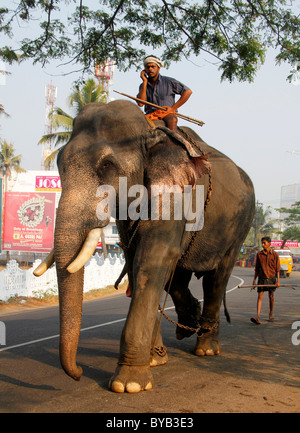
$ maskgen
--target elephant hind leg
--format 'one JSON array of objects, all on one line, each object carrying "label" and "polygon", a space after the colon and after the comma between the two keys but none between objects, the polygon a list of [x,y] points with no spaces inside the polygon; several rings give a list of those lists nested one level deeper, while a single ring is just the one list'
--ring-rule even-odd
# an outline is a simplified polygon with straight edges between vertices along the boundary
[{"label": "elephant hind leg", "polygon": [[[174,303],[178,318],[178,324],[176,328],[176,338],[179,340],[189,337],[194,334],[199,325],[199,321],[201,316],[201,304],[191,293],[188,286],[192,276],[192,271],[176,268],[170,289],[170,294]],[[169,288],[167,284],[166,289]]]},{"label": "elephant hind leg", "polygon": [[[224,278],[224,274],[218,270],[210,272],[203,277],[204,302],[203,311],[200,321],[200,328],[197,334],[197,340],[194,352],[197,356],[214,355],[218,355],[221,351],[219,343],[219,317],[220,305],[222,298]],[[226,288],[227,280],[225,286]]]},{"label": "elephant hind leg", "polygon": [[[217,355],[222,351],[219,342],[219,319],[220,307],[222,302],[228,281],[232,271],[235,257],[237,252],[236,249],[232,249],[224,258],[223,260],[216,269],[205,274],[203,278],[204,303],[202,315],[200,321],[201,327],[198,333],[194,353],[199,356],[208,355]],[[227,321],[229,316],[227,311]]]}]

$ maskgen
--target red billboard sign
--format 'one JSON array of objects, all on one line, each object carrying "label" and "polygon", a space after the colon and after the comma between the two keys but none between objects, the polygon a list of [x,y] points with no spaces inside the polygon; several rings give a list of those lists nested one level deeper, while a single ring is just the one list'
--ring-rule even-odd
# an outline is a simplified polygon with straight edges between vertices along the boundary
[{"label": "red billboard sign", "polygon": [[49,191],[61,191],[61,185],[60,176],[53,175],[53,176],[49,175],[43,176],[45,175],[37,175],[35,181],[35,191],[44,191],[42,192]]},{"label": "red billboard sign", "polygon": [[3,250],[24,251],[47,252],[52,250],[53,246],[54,225],[55,213],[55,193],[27,193],[9,192],[5,194],[5,200],[3,232]]}]

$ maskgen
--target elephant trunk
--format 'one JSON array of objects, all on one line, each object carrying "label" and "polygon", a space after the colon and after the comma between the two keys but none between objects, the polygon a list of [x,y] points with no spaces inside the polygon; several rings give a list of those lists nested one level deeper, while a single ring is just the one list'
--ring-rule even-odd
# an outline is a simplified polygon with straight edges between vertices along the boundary
[{"label": "elephant trunk", "polygon": [[76,363],[76,357],[80,331],[81,324],[82,306],[83,280],[83,268],[75,274],[69,274],[68,272],[58,271],[59,291],[60,315],[60,360],[62,367],[66,373],[75,380],[79,380],[82,374],[82,370]]},{"label": "elephant trunk", "polygon": [[75,380],[79,380],[82,374],[82,369],[76,363],[76,357],[81,324],[83,294],[84,272],[84,262],[81,261],[82,267],[77,267],[71,272],[67,269],[74,261],[77,257],[82,255],[80,252],[85,243],[88,230],[82,227],[91,227],[91,222],[83,221],[77,213],[78,218],[73,219],[76,212],[70,205],[70,201],[61,199],[57,214],[54,244],[56,265],[59,293],[60,319],[60,359],[62,367],[66,373]]}]

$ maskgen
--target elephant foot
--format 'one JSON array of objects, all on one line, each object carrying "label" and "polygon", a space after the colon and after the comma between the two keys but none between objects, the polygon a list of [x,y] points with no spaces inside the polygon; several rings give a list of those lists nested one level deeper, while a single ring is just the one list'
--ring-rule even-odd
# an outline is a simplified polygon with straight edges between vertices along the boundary
[{"label": "elephant foot", "polygon": [[219,329],[201,329],[198,333],[197,340],[194,350],[194,354],[198,356],[209,356],[218,355],[221,353],[221,349],[220,345],[218,341]]},{"label": "elephant foot", "polygon": [[197,328],[194,329],[196,330],[189,330],[181,327],[177,325],[176,330],[176,338],[177,340],[181,340],[185,338],[188,338],[195,333]]},{"label": "elephant foot", "polygon": [[[178,311],[178,321],[179,325],[177,325],[176,330],[176,339],[181,340],[189,337],[194,334],[199,327],[200,323],[201,311],[201,305],[198,300],[194,298],[193,303],[190,309],[184,313]],[[183,327],[179,326],[183,324]]]},{"label": "elephant foot", "polygon": [[126,392],[131,393],[136,393],[144,390],[147,391],[152,389],[152,384],[153,380],[151,371],[150,370],[150,366],[138,366],[118,365],[115,373],[112,377],[109,383],[109,389],[114,392],[118,393],[122,393]]},{"label": "elephant foot", "polygon": [[152,355],[151,353],[150,367],[155,367],[157,366],[166,364],[168,361],[168,357],[167,353],[166,348],[165,346],[161,346],[159,347],[155,346]]}]

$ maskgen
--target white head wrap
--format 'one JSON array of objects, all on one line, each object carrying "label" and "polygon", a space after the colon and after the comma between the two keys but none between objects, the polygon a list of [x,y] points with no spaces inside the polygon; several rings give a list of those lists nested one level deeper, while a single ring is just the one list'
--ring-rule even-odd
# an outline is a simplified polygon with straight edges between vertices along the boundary
[{"label": "white head wrap", "polygon": [[151,56],[149,56],[144,59],[144,67],[146,67],[148,63],[154,63],[158,65],[158,67],[164,67],[163,62],[161,62],[157,57]]}]

